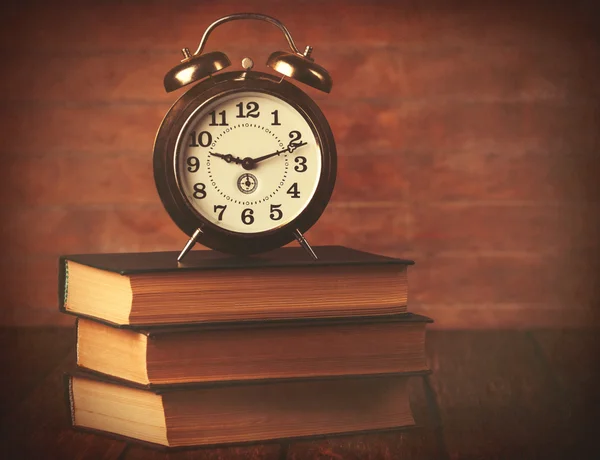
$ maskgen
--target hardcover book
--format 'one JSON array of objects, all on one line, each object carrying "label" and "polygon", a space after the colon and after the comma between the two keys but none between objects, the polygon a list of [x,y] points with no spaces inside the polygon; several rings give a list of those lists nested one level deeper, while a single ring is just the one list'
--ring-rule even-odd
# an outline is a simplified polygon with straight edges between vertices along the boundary
[{"label": "hardcover book", "polygon": [[409,427],[415,424],[410,406],[407,385],[409,375],[367,376],[369,377],[254,382],[250,384],[230,384],[171,387],[162,391],[140,388],[90,376],[80,374],[67,376],[67,384],[72,423],[76,427],[113,434],[171,447],[208,445],[258,441]]},{"label": "hardcover book", "polygon": [[211,251],[192,251],[182,263],[177,263],[177,252],[64,255],[59,259],[59,308],[65,312],[102,320],[117,325],[158,325],[238,321],[248,321],[388,315],[406,312],[407,302],[407,268],[413,261],[382,256],[338,246],[315,247],[320,259],[313,261],[300,247],[286,247],[253,257],[235,257]]},{"label": "hardcover book", "polygon": [[77,318],[77,364],[84,368],[143,385],[151,386],[216,381],[229,381],[360,375],[423,371],[428,369],[425,350],[425,328],[430,319],[423,316],[408,313],[386,317],[274,321],[259,323],[247,323],[160,327],[140,329],[116,328],[93,320]]}]

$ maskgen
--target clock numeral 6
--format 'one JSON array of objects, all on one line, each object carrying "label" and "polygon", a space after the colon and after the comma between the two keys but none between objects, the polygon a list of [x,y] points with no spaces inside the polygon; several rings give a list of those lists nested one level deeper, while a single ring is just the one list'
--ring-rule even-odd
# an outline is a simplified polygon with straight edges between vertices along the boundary
[{"label": "clock numeral 6", "polygon": [[189,172],[190,172],[194,173],[198,171],[200,167],[200,162],[198,158],[193,156],[187,158],[186,162],[188,166],[187,168]]},{"label": "clock numeral 6", "polygon": [[189,147],[209,147],[212,143],[212,137],[211,133],[207,131],[203,131],[196,135],[196,131],[191,131],[190,136],[191,140],[190,141]]},{"label": "clock numeral 6", "polygon": [[242,212],[241,217],[242,222],[246,225],[251,225],[254,221],[253,213],[253,209],[249,208],[247,208]]},{"label": "clock numeral 6", "polygon": [[281,220],[283,216],[283,213],[281,209],[278,209],[282,206],[281,204],[275,205],[276,204],[271,204],[270,209],[270,218],[275,221]]},{"label": "clock numeral 6", "polygon": [[296,181],[287,191],[286,193],[290,195],[291,195],[292,198],[300,198],[300,193],[298,189],[298,184]]},{"label": "clock numeral 6", "polygon": [[295,171],[301,173],[306,171],[307,167],[306,163],[307,161],[306,157],[302,156],[298,156],[294,158],[294,162],[298,163],[294,168]]},{"label": "clock numeral 6", "polygon": [[204,199],[206,196],[206,191],[205,189],[206,187],[204,183],[197,183],[195,184],[194,185],[194,190],[193,197],[197,199]]},{"label": "clock numeral 6", "polygon": [[227,207],[227,205],[214,205],[214,211],[215,213],[219,211],[220,211],[218,214],[218,220],[221,221],[222,221],[223,215],[224,212]]}]

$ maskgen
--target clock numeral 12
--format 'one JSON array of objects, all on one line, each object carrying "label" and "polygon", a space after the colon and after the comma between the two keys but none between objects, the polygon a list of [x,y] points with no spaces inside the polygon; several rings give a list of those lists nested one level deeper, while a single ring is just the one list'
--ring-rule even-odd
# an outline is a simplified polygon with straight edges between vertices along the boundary
[{"label": "clock numeral 12", "polygon": [[255,102],[248,102],[246,105],[246,109],[249,111],[244,115],[244,107],[243,102],[241,102],[235,105],[238,107],[239,111],[238,115],[235,116],[238,118],[248,118],[246,117],[254,118],[258,118],[260,114],[258,110],[259,108],[259,104]]}]

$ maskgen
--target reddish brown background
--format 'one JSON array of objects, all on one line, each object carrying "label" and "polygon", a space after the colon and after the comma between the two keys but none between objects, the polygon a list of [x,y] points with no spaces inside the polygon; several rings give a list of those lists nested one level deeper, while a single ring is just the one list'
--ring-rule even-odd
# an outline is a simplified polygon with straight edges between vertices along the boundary
[{"label": "reddish brown background", "polygon": [[[179,250],[186,239],[163,211],[152,178],[152,144],[163,115],[180,94],[166,94],[161,86],[164,74],[180,60],[180,47],[195,49],[205,28],[218,17],[235,12],[252,11],[274,15],[288,27],[300,48],[312,44],[316,61],[330,71],[335,83],[330,96],[305,88],[329,117],[339,151],[338,183],[329,208],[307,236],[312,244],[341,244],[389,255],[416,259],[410,274],[410,310],[432,316],[439,328],[535,327],[588,325],[597,318],[597,234],[599,151],[600,50],[593,2],[534,3],[422,1],[295,1],[54,2],[51,6],[27,2],[4,5],[0,27],[2,74],[0,108],[2,142],[0,146],[1,220],[2,325],[72,324],[72,318],[56,313],[57,256],[62,253]],[[266,23],[252,21],[224,24],[210,37],[208,49],[226,51],[237,69],[242,56],[251,56],[261,71],[270,52],[287,47],[281,32]]]}]

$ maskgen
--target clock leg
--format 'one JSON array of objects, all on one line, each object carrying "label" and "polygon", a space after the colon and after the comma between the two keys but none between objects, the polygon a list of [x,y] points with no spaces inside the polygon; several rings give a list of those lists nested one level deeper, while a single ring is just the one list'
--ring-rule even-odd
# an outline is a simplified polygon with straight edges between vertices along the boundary
[{"label": "clock leg", "polygon": [[301,232],[297,229],[295,229],[294,232],[294,236],[299,243],[308,253],[314,260],[318,260],[317,256],[308,242],[304,237]]},{"label": "clock leg", "polygon": [[179,263],[192,248],[195,244],[198,237],[202,232],[202,228],[197,228],[196,230],[187,242],[181,252],[177,258],[177,260]]}]

